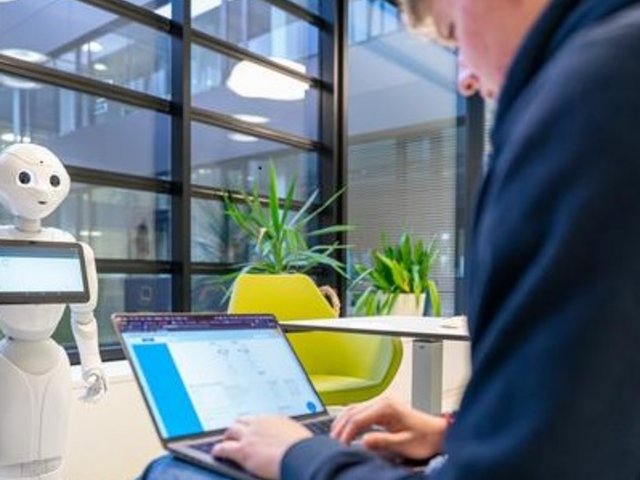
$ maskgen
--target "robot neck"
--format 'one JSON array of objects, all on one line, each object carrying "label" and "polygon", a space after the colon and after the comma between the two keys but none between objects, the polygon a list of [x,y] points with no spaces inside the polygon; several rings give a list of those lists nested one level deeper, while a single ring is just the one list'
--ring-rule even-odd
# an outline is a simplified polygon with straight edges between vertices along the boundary
[{"label": "robot neck", "polygon": [[39,232],[41,229],[41,219],[28,219],[21,217],[16,217],[16,221],[15,225],[17,229],[24,232],[35,233]]}]

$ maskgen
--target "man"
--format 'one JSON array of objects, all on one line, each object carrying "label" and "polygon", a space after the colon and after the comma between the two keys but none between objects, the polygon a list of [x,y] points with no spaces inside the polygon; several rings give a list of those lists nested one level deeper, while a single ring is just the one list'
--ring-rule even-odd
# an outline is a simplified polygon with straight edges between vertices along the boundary
[{"label": "man", "polygon": [[472,339],[473,374],[455,422],[448,428],[445,420],[421,414],[389,400],[348,409],[335,423],[331,438],[314,438],[296,422],[274,417],[239,419],[213,454],[233,459],[260,476],[290,480],[422,479],[428,474],[405,471],[361,450],[345,446],[365,427],[377,423],[388,430],[365,435],[364,446],[374,450],[390,450],[408,457],[425,458],[444,450],[448,461],[428,479],[499,480],[640,479],[640,233],[640,0],[403,0],[408,24],[428,36],[435,27],[440,39],[457,44],[485,97],[499,100],[492,141],[494,154],[477,203],[469,255],[469,320]]}]

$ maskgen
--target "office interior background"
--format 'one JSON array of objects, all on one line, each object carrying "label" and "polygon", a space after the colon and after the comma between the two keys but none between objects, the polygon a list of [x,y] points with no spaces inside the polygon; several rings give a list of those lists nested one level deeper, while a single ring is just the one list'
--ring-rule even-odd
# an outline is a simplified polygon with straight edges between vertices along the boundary
[{"label": "office interior background", "polygon": [[[385,231],[392,240],[405,230],[426,240],[436,237],[440,253],[434,277],[441,291],[444,315],[464,312],[464,247],[473,194],[481,175],[486,130],[485,109],[479,98],[464,99],[456,94],[457,64],[454,52],[416,38],[404,28],[396,2],[385,0],[0,0],[0,149],[21,141],[47,146],[67,165],[73,184],[67,200],[44,224],[66,230],[94,247],[101,284],[97,314],[103,359],[123,359],[108,320],[114,311],[220,311],[223,289],[217,280],[249,256],[252,248],[223,213],[223,193],[245,189],[258,182],[261,194],[267,195],[269,162],[274,162],[283,194],[286,183],[297,177],[297,207],[317,188],[325,199],[344,185],[347,193],[318,220],[323,224],[348,223],[356,228],[342,240],[355,247],[343,257],[349,266],[363,259]],[[321,270],[313,273],[319,282],[337,286],[347,314],[353,302],[345,281]],[[62,321],[56,336],[77,362],[68,321]],[[0,225],[13,222],[8,212],[0,210]]]}]

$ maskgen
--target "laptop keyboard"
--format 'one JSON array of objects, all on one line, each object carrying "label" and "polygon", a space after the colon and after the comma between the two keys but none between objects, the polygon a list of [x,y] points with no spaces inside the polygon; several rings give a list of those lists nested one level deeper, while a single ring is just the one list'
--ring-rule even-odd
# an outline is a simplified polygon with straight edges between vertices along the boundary
[{"label": "laptop keyboard", "polygon": [[304,424],[314,435],[329,435],[333,421],[333,418],[326,418]]},{"label": "laptop keyboard", "polygon": [[[303,424],[315,435],[328,435],[330,432],[331,426],[333,422],[333,418],[324,418],[311,422]],[[193,444],[189,446],[194,449],[205,453],[210,454],[215,444],[221,440],[214,440],[216,441],[211,441]]]}]

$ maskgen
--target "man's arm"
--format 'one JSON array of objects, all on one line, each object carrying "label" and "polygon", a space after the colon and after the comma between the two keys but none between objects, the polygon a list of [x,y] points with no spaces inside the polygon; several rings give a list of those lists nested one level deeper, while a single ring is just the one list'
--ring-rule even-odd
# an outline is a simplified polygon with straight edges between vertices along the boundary
[{"label": "man's arm", "polygon": [[508,127],[497,134],[501,139],[484,194],[484,205],[477,219],[470,261],[470,316],[473,320],[473,374],[458,415],[448,434],[445,447],[450,459],[434,479],[508,480],[593,478],[598,479],[636,478],[640,472],[640,416],[637,405],[640,398],[640,211],[640,70],[636,60],[640,35],[635,34],[607,32],[576,40],[540,74],[508,116]]},{"label": "man's arm", "polygon": [[288,450],[282,462],[281,473],[282,480],[335,480],[352,479],[367,480],[371,479],[380,480],[425,480],[426,476],[422,473],[391,465],[377,456],[362,449],[348,448],[338,442],[327,437],[318,436],[298,442]]}]

